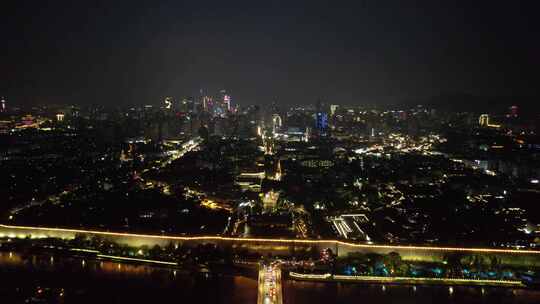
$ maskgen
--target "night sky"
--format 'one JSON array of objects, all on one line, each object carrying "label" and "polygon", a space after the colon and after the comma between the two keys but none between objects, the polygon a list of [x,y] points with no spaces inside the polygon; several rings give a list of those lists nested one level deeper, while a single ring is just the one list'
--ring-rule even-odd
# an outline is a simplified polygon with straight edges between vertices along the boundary
[{"label": "night sky", "polygon": [[406,99],[419,99],[447,92],[495,96],[539,96],[540,38],[538,10],[532,1],[282,1],[61,1],[4,0],[0,6],[2,46],[0,60],[0,95],[5,96],[12,104],[69,103],[115,105],[159,103],[165,95],[175,97],[196,96],[201,88],[210,94],[226,88],[235,102],[265,104],[275,100],[282,104],[309,104],[320,98],[331,103],[355,104],[395,102]]}]

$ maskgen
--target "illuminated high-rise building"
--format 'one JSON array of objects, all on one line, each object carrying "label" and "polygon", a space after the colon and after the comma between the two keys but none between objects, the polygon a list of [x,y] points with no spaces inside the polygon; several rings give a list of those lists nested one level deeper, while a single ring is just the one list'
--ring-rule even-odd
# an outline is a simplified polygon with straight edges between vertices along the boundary
[{"label": "illuminated high-rise building", "polygon": [[191,97],[184,101],[186,102],[185,106],[186,112],[191,113],[193,113],[195,110],[195,105],[194,101],[192,97]]},{"label": "illuminated high-rise building", "polygon": [[214,111],[217,111],[218,113],[222,113],[226,111],[227,110],[226,106],[226,102],[225,102],[227,94],[226,90],[222,89],[223,90],[220,90],[215,102],[214,107]]},{"label": "illuminated high-rise building", "polygon": [[178,105],[178,109],[176,109],[180,112],[185,113],[193,112],[194,110],[194,104],[192,99],[190,98],[185,98],[181,100]]},{"label": "illuminated high-rise building", "polygon": [[479,125],[482,127],[496,128],[500,128],[503,127],[499,124],[496,124],[492,123],[489,115],[487,114],[481,114],[479,118]]},{"label": "illuminated high-rise building", "polygon": [[0,102],[0,112],[6,112],[7,110],[6,101],[3,97]]},{"label": "illuminated high-rise building", "polygon": [[319,100],[317,103],[316,107],[315,120],[315,127],[320,137],[321,136],[325,136],[327,135],[328,123],[328,112],[322,102]]},{"label": "illuminated high-rise building", "polygon": [[202,101],[203,111],[207,111],[209,112],[211,111],[213,107],[212,106],[212,98],[207,96],[204,96]]},{"label": "illuminated high-rise building", "polygon": [[231,99],[229,95],[224,95],[223,100],[225,107],[227,111],[231,111]]},{"label": "illuminated high-rise building", "polygon": [[483,127],[485,127],[489,126],[489,115],[487,114],[482,114],[481,116],[480,114],[479,121],[479,125]]},{"label": "illuminated high-rise building", "polygon": [[172,109],[173,101],[172,97],[166,97],[164,100],[164,105],[165,109],[169,110]]},{"label": "illuminated high-rise building", "polygon": [[321,135],[325,133],[326,133],[328,126],[328,114],[323,112],[317,112],[316,115],[316,128],[319,132]]},{"label": "illuminated high-rise building", "polygon": [[281,128],[282,124],[282,120],[279,114],[273,114],[272,117],[272,130],[273,134],[274,134],[278,133]]},{"label": "illuminated high-rise building", "polygon": [[339,107],[339,105],[332,104],[334,105],[330,105],[330,116],[334,116],[335,115],[337,110]]}]

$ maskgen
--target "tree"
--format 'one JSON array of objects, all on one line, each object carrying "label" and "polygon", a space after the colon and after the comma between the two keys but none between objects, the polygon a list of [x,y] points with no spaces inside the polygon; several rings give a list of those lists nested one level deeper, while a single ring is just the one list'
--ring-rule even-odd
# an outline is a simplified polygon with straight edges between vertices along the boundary
[{"label": "tree", "polygon": [[162,250],[160,246],[156,244],[156,245],[153,246],[148,252],[151,257],[156,258],[160,256],[162,252]]},{"label": "tree", "polygon": [[467,267],[474,276],[477,276],[477,273],[482,271],[486,268],[485,267],[489,265],[489,261],[485,256],[481,255],[473,254],[469,254],[471,255],[466,255],[462,260],[464,266]]},{"label": "tree", "polygon": [[74,238],[71,242],[72,243],[74,247],[85,247],[87,238],[87,235],[83,233],[77,233]]},{"label": "tree", "polygon": [[500,269],[501,263],[500,259],[496,256],[490,256],[490,270],[493,271],[499,271]]},{"label": "tree", "polygon": [[383,255],[375,253],[368,253],[366,255],[368,263],[368,271],[372,274],[379,274],[377,273],[383,269],[380,268],[385,266],[383,261],[384,259]]},{"label": "tree", "polygon": [[402,259],[399,253],[395,252],[390,252],[389,254],[384,257],[384,263],[388,269],[391,275],[394,275],[398,269],[399,268],[401,267],[402,263]]},{"label": "tree", "polygon": [[443,256],[443,261],[447,266],[447,275],[450,276],[455,276],[459,273],[461,275],[463,268],[462,260],[465,256],[461,253],[457,252],[453,252],[449,253],[446,253],[444,257]]}]

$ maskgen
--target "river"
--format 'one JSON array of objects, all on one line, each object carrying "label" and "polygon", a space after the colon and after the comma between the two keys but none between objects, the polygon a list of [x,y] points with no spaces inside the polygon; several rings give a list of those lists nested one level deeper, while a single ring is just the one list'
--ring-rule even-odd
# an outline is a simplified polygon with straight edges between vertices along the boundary
[{"label": "river", "polygon": [[[38,298],[46,298],[45,303],[131,303],[219,303],[257,303],[257,283],[256,276],[250,277],[239,275],[220,275],[190,274],[166,268],[86,259],[39,255],[30,255],[24,256],[18,253],[0,252],[0,303],[22,303],[34,294]],[[40,294],[38,287],[42,290]]]},{"label": "river", "polygon": [[297,281],[283,281],[284,303],[304,304],[335,303],[345,304],[372,303],[384,304],[388,303],[413,304],[435,303],[439,304],[454,303],[464,304],[475,303],[540,303],[540,291],[521,289],[452,286],[417,286],[341,283],[324,283]]},{"label": "river", "polygon": [[[36,303],[93,303],[201,303],[257,303],[257,284],[256,275],[218,275],[190,274],[173,269],[96,260],[45,255],[25,255],[15,252],[0,252],[0,303],[23,303],[31,297],[44,300]],[[540,291],[521,289],[466,287],[426,286],[373,285],[341,283],[323,283],[292,281],[283,281],[284,304],[351,303],[414,303],[418,304],[431,303],[443,304],[448,303],[540,303]]]}]

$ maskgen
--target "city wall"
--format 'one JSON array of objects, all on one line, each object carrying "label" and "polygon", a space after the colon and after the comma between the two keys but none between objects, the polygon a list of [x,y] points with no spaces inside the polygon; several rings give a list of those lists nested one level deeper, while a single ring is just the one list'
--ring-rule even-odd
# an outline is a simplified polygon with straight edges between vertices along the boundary
[{"label": "city wall", "polygon": [[155,245],[165,246],[171,243],[176,244],[182,244],[186,246],[196,246],[200,244],[215,244],[222,247],[228,247],[237,250],[242,250],[263,255],[271,254],[284,256],[293,254],[298,251],[303,251],[307,249],[319,251],[328,248],[340,256],[346,256],[353,252],[386,254],[393,252],[399,253],[404,260],[409,260],[431,262],[440,262],[446,254],[454,252],[482,254],[492,256],[497,256],[503,265],[526,266],[533,266],[540,267],[540,251],[524,250],[482,249],[412,246],[377,245],[358,244],[332,240],[267,239],[259,238],[232,238],[215,236],[207,237],[171,236],[134,234],[100,231],[92,231],[84,230],[0,225],[0,237],[19,238],[50,238],[73,239],[78,234],[84,234],[88,236],[96,235],[117,243],[136,247],[145,245],[151,247]]}]

